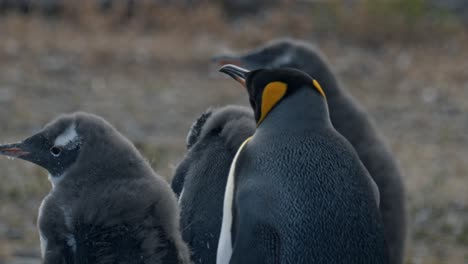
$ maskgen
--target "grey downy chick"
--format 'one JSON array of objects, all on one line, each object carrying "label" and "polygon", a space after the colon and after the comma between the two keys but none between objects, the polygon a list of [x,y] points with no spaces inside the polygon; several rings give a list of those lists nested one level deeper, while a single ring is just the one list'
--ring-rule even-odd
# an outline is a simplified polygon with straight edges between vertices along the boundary
[{"label": "grey downy chick", "polygon": [[189,252],[181,237],[179,226],[179,213],[176,199],[169,186],[162,177],[156,174],[132,144],[105,120],[92,114],[82,113],[74,113],[60,116],[47,125],[38,133],[18,143],[0,146],[0,154],[18,158],[32,162],[48,170],[53,189],[44,199],[39,210],[38,225],[41,241],[41,250],[44,264],[56,263],[189,263]]},{"label": "grey downy chick", "polygon": [[241,143],[255,132],[255,124],[251,110],[245,107],[237,106],[226,106],[218,108],[209,109],[199,116],[190,129],[187,139],[187,153],[177,168],[172,183],[173,190],[180,195],[179,202],[181,209],[181,226],[183,237],[191,249],[193,263],[216,263],[216,253],[222,219],[223,201],[225,187],[231,162]]}]

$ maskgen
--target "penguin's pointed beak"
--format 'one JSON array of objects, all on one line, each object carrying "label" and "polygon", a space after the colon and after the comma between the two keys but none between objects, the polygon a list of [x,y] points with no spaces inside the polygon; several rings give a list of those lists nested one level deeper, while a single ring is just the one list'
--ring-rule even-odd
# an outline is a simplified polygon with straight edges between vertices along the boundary
[{"label": "penguin's pointed beak", "polygon": [[246,87],[246,81],[247,75],[249,72],[249,71],[243,68],[230,64],[222,66],[219,71],[226,74],[230,76],[238,82],[243,86]]},{"label": "penguin's pointed beak", "polygon": [[23,143],[12,143],[14,144],[10,144],[0,145],[0,155],[3,155],[11,157],[15,157],[20,158],[29,154],[29,152],[24,149]]}]

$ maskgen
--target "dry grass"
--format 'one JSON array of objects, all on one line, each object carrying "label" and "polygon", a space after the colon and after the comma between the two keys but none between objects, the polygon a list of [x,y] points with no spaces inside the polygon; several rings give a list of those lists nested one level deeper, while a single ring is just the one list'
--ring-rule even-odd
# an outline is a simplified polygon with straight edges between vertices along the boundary
[{"label": "dry grass", "polygon": [[[361,11],[370,7],[360,6],[358,15],[351,15],[335,7],[334,25],[321,25],[318,16],[312,16],[308,4],[301,10],[291,6],[271,10],[261,16],[244,18],[235,22],[226,21],[221,10],[211,4],[192,9],[168,7],[161,9],[147,9],[148,14],[139,19],[123,22],[118,14],[99,17],[90,7],[86,12],[82,10],[69,19],[48,20],[38,16],[26,17],[11,15],[0,18],[0,129],[2,142],[17,140],[31,134],[52,118],[61,113],[82,110],[96,113],[105,117],[138,146],[159,173],[169,178],[183,153],[186,132],[194,118],[209,106],[233,103],[247,104],[246,95],[214,71],[209,64],[209,57],[226,48],[240,49],[252,47],[273,38],[287,36],[307,39],[317,44],[326,53],[344,84],[375,118],[401,163],[405,176],[412,225],[407,263],[468,263],[468,196],[465,190],[468,182],[468,139],[467,132],[468,92],[468,48],[464,31],[452,27],[458,33],[452,35],[441,29],[430,37],[411,38],[404,32],[399,35],[396,27],[378,34],[378,24],[370,25],[370,12]],[[1,176],[0,195],[0,263],[13,261],[19,257],[37,257],[39,249],[35,221],[38,204],[49,189],[45,171],[25,162],[0,159]],[[346,25],[352,17],[365,22]],[[387,23],[383,15],[381,23]]]}]

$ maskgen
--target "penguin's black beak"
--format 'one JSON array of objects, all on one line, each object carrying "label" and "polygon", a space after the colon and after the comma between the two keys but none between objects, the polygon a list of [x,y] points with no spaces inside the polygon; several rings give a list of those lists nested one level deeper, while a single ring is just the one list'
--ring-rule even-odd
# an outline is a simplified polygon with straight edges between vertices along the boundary
[{"label": "penguin's black beak", "polygon": [[247,75],[249,72],[249,71],[243,68],[230,64],[222,66],[219,71],[226,74],[230,76],[238,82],[241,83],[242,86],[246,87],[246,81]]},{"label": "penguin's black beak", "polygon": [[12,157],[21,158],[29,154],[29,152],[25,150],[25,147],[23,143],[12,143],[14,144],[10,144],[0,145],[0,155],[3,155]]}]

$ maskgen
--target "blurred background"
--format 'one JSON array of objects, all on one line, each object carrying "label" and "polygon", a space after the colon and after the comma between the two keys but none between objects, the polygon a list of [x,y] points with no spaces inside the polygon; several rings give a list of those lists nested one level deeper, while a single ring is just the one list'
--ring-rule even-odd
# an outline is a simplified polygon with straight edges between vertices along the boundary
[{"label": "blurred background", "polygon": [[[344,0],[340,1],[300,0],[226,0],[218,1],[196,0],[0,0],[0,143],[20,140],[39,130],[45,123],[61,113],[81,110],[95,113],[107,119],[134,142],[158,173],[170,179],[177,164],[184,155],[186,133],[194,119],[208,107],[229,104],[248,104],[246,93],[230,80],[220,74],[210,60],[212,56],[228,50],[245,51],[279,37],[291,37],[305,40],[318,46],[326,55],[343,84],[374,118],[401,164],[407,189],[411,227],[406,264],[468,263],[468,73],[468,0]],[[39,263],[39,240],[35,225],[39,203],[50,189],[46,171],[30,163],[0,158],[0,263]]]}]

